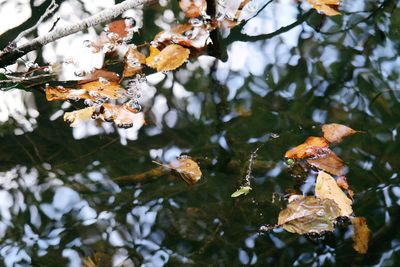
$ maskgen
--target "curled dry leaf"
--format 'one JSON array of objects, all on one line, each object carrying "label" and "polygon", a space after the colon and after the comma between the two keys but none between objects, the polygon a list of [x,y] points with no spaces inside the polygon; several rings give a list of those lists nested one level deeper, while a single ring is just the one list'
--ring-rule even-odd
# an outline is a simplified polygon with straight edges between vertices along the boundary
[{"label": "curled dry leaf", "polygon": [[319,234],[326,231],[333,231],[336,218],[340,216],[340,210],[335,202],[330,199],[320,199],[313,196],[302,196],[297,199],[289,203],[286,209],[282,210],[279,214],[278,221],[278,225],[282,226],[286,231],[300,234],[315,233]]},{"label": "curled dry leaf", "polygon": [[365,254],[367,252],[369,239],[371,232],[366,223],[366,219],[363,217],[353,217],[351,220],[353,227],[353,233],[352,238],[354,242],[353,247],[357,252],[361,254]]},{"label": "curled dry leaf", "polygon": [[143,66],[146,62],[146,57],[135,48],[133,47],[129,47],[129,48],[125,55],[124,62],[125,63],[124,68],[123,76],[125,77],[129,77],[135,75],[141,71],[143,67]]},{"label": "curled dry leaf", "polygon": [[161,52],[155,47],[150,47],[150,54],[148,58],[146,58],[146,64],[150,67],[155,68],[158,72],[163,71],[167,71],[174,70],[179,67],[189,58],[190,50],[183,47],[175,44],[171,44],[164,48]]},{"label": "curled dry leaf", "polygon": [[93,114],[94,113],[96,108],[94,107],[88,107],[82,109],[71,112],[66,112],[63,117],[65,122],[67,122],[70,126],[71,127],[77,127],[80,123],[91,119]]},{"label": "curled dry leaf", "polygon": [[312,158],[310,158],[306,159],[307,163],[314,167],[315,167],[320,170],[323,170],[331,174],[340,176],[345,174],[347,170],[347,168],[344,164],[342,160],[332,151],[328,148],[323,149],[325,150],[319,151],[323,153],[321,153]]},{"label": "curled dry leaf", "polygon": [[128,128],[132,127],[134,123],[138,121],[143,124],[145,123],[141,114],[138,114],[138,111],[131,110],[126,104],[120,105],[116,105],[105,103],[101,107],[99,112],[95,114],[97,118],[109,122],[113,121],[119,127],[124,128]]},{"label": "curled dry leaf", "polygon": [[324,134],[324,138],[328,140],[331,143],[337,142],[341,142],[345,137],[350,136],[354,134],[360,132],[355,130],[344,125],[333,123],[331,124],[326,124],[322,126],[322,130]]},{"label": "curled dry leaf", "polygon": [[340,0],[307,0],[310,5],[315,9],[320,12],[328,16],[333,16],[340,15],[340,12],[338,12],[338,8],[340,4]]},{"label": "curled dry leaf", "polygon": [[309,157],[313,157],[317,155],[325,153],[325,150],[329,147],[329,143],[325,138],[321,137],[317,137],[311,136],[306,139],[304,143],[291,149],[285,153],[285,157],[288,158],[301,159]]},{"label": "curled dry leaf", "polygon": [[185,16],[189,18],[193,18],[201,16],[201,14],[205,13],[207,6],[207,2],[204,0],[180,0],[179,2],[179,6],[181,10],[185,13]]},{"label": "curled dry leaf", "polygon": [[200,179],[202,175],[202,173],[198,164],[192,159],[188,156],[184,155],[179,157],[168,165],[168,168],[170,168],[176,171],[185,182],[191,185],[197,183]]},{"label": "curled dry leaf", "polygon": [[351,205],[352,205],[352,201],[346,195],[339,187],[336,182],[334,178],[328,174],[322,171],[320,171],[317,177],[315,188],[315,195],[322,199],[328,199],[332,200],[336,203],[340,210],[340,216],[350,216],[353,212]]}]

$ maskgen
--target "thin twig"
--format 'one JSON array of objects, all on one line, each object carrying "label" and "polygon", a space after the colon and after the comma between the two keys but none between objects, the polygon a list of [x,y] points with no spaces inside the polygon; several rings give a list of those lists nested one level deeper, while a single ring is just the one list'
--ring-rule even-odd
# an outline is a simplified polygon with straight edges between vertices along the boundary
[{"label": "thin twig", "polygon": [[20,39],[26,36],[38,28],[38,27],[42,22],[48,18],[57,10],[58,6],[58,4],[54,1],[56,0],[52,0],[52,1],[44,13],[39,19],[36,23],[36,24],[29,28],[23,31],[12,41],[10,45],[12,46],[17,43]]},{"label": "thin twig", "polygon": [[38,37],[32,40],[27,43],[15,48],[10,51],[4,51],[0,53],[0,67],[4,67],[8,65],[13,64],[17,59],[31,51],[35,50],[47,44],[64,37],[83,30],[88,28],[111,20],[117,17],[127,10],[138,7],[145,4],[149,4],[155,0],[127,0],[110,8],[102,11],[97,14],[83,20],[77,23],[68,26],[58,27],[51,32],[43,36]]}]

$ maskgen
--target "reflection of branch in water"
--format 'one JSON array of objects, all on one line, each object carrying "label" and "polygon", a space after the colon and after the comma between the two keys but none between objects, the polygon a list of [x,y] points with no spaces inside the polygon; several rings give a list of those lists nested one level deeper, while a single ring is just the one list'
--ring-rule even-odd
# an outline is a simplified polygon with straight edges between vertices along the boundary
[{"label": "reflection of branch in water", "polygon": [[[170,169],[161,166],[149,170],[141,173],[117,177],[112,180],[120,185],[127,184],[134,184],[140,182],[155,180],[161,177],[170,173]],[[266,161],[259,161],[255,160],[252,166],[252,170],[255,172],[264,172],[274,167],[276,162]],[[236,172],[240,171],[243,165],[241,161],[236,160],[232,160],[228,162],[224,171],[229,172]],[[213,169],[214,166],[211,160],[207,159],[196,159],[200,164],[202,169]]]},{"label": "reflection of branch in water", "polygon": [[251,42],[262,40],[270,39],[283,33],[287,32],[292,29],[306,21],[315,11],[312,9],[302,15],[294,22],[293,23],[283,27],[271,33],[257,35],[253,36],[249,36],[249,35],[241,33],[241,27],[233,28],[231,32],[227,38],[223,41],[225,45],[227,45],[234,42],[234,41]]}]

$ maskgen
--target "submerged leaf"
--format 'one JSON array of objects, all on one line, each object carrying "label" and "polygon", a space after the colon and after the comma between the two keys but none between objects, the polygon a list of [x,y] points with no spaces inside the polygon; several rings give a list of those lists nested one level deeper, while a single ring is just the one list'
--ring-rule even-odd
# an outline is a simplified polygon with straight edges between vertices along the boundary
[{"label": "submerged leaf", "polygon": [[80,123],[91,119],[93,114],[94,113],[96,108],[94,107],[89,107],[71,112],[66,112],[63,117],[65,122],[69,123],[70,127],[77,127]]},{"label": "submerged leaf", "polygon": [[313,196],[301,196],[288,204],[287,208],[281,211],[278,218],[278,225],[281,225],[286,231],[300,234],[315,233],[319,234],[326,231],[333,231],[336,218],[340,216],[340,210],[335,202],[330,199],[320,199]]},{"label": "submerged leaf", "polygon": [[253,189],[249,186],[241,186],[240,188],[233,193],[232,192],[231,197],[235,197],[234,198],[244,194],[245,195],[246,195]]},{"label": "submerged leaf", "polygon": [[320,171],[317,177],[315,188],[315,195],[322,199],[330,199],[334,201],[338,206],[340,210],[340,216],[350,216],[353,212],[351,205],[352,205],[352,201],[346,195],[339,187],[336,182],[334,178],[328,174],[322,171]]},{"label": "submerged leaf", "polygon": [[186,183],[193,185],[199,181],[202,175],[202,173],[198,164],[188,156],[184,155],[179,157],[168,165],[168,167],[176,171]]},{"label": "submerged leaf", "polygon": [[353,247],[357,252],[361,254],[365,254],[367,252],[368,248],[368,243],[371,232],[366,223],[366,219],[363,217],[353,217],[351,220],[353,227],[353,233],[352,238],[354,242]]},{"label": "submerged leaf", "polygon": [[313,8],[322,13],[328,16],[331,16],[340,15],[340,12],[337,11],[340,4],[340,0],[307,0],[309,4],[311,4]]},{"label": "submerged leaf", "polygon": [[350,136],[358,132],[358,131],[352,129],[344,125],[333,123],[331,124],[326,124],[322,126],[322,130],[324,134],[324,138],[328,140],[330,143],[337,142],[341,142],[345,137]]}]

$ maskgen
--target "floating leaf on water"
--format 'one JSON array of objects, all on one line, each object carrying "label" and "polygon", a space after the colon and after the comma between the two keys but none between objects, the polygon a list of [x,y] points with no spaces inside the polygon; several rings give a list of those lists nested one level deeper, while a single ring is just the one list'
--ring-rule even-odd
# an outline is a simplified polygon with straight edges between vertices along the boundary
[{"label": "floating leaf on water", "polygon": [[94,113],[96,108],[94,107],[89,107],[71,112],[66,112],[63,117],[65,122],[67,122],[70,126],[71,127],[76,127],[82,122],[87,121],[91,119],[93,114]]},{"label": "floating leaf on water", "polygon": [[111,99],[117,99],[123,96],[123,89],[118,83],[114,82],[105,83],[100,81],[94,81],[89,83],[81,84],[79,87],[82,89],[86,90],[86,92],[90,93],[90,92],[94,93],[94,92],[98,94],[100,98],[101,97],[105,97]]},{"label": "floating leaf on water", "polygon": [[125,77],[129,77],[138,74],[142,69],[142,64],[143,66],[146,62],[146,57],[135,48],[131,47],[130,47],[126,53],[125,55],[124,62],[125,63],[124,68],[123,76]]},{"label": "floating leaf on water", "polygon": [[338,206],[340,210],[340,216],[350,216],[353,212],[351,205],[352,205],[352,201],[346,195],[339,187],[336,182],[334,178],[328,174],[322,171],[320,171],[317,177],[315,188],[315,195],[322,199],[330,199],[334,201]]},{"label": "floating leaf on water", "polygon": [[179,45],[171,44],[164,48],[161,52],[157,48],[150,46],[150,55],[146,59],[146,64],[150,67],[155,68],[158,72],[165,71],[169,71],[174,70],[179,67],[189,58],[190,50]]},{"label": "floating leaf on water", "polygon": [[323,151],[329,146],[329,142],[323,137],[317,137],[311,136],[306,139],[304,143],[291,149],[285,153],[285,157],[288,158],[300,159],[308,157],[312,157],[325,152]]},{"label": "floating leaf on water", "polygon": [[361,132],[340,124],[333,123],[331,124],[326,124],[322,126],[322,130],[324,134],[324,138],[328,140],[331,143],[337,142],[341,142],[345,137],[350,136],[356,133]]},{"label": "floating leaf on water", "polygon": [[59,100],[78,99],[87,99],[91,97],[87,94],[86,90],[82,90],[76,89],[65,88],[61,86],[48,86],[45,88],[45,92],[47,101]]},{"label": "floating leaf on water", "polygon": [[287,208],[281,211],[278,218],[278,225],[282,226],[286,231],[300,234],[315,233],[320,234],[326,231],[333,231],[336,218],[340,216],[340,210],[335,202],[330,199],[320,199],[313,196],[303,196],[288,204]]},{"label": "floating leaf on water", "polygon": [[244,194],[245,195],[246,195],[253,189],[249,186],[241,186],[240,188],[233,193],[231,194],[232,195],[230,196],[234,198]]},{"label": "floating leaf on water", "polygon": [[186,17],[193,18],[201,16],[201,14],[205,13],[207,5],[207,2],[204,0],[180,0],[179,2],[179,6],[182,11],[184,12]]},{"label": "floating leaf on water", "polygon": [[312,7],[318,11],[328,16],[333,16],[340,15],[340,12],[338,12],[338,8],[340,4],[340,0],[307,0],[309,4],[311,4]]},{"label": "floating leaf on water", "polygon": [[354,242],[353,247],[357,252],[361,254],[365,254],[367,252],[369,239],[371,232],[366,223],[366,219],[363,217],[352,217],[351,220],[353,227],[353,233],[352,238]]},{"label": "floating leaf on water", "polygon": [[192,159],[188,156],[184,155],[179,157],[168,165],[168,167],[176,171],[185,182],[191,185],[197,183],[200,179],[202,175],[202,173],[198,164]]},{"label": "floating leaf on water", "polygon": [[319,170],[323,170],[331,174],[340,176],[345,174],[347,170],[347,168],[344,164],[342,160],[331,150],[329,148],[325,148],[321,153],[312,158],[310,158],[306,159],[307,163],[319,169]]}]

